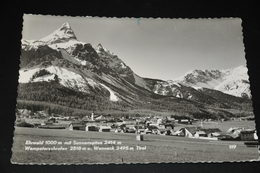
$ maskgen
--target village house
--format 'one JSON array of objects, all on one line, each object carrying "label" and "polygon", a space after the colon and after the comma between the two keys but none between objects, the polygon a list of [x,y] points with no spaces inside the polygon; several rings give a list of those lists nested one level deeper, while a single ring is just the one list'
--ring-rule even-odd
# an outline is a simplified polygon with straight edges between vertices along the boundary
[{"label": "village house", "polygon": [[166,135],[167,131],[169,131],[171,130],[167,130],[165,127],[165,126],[160,125],[162,126],[157,126],[158,128],[156,134],[162,135]]},{"label": "village house", "polygon": [[240,136],[242,141],[247,141],[256,140],[259,138],[256,138],[256,131],[254,130],[248,129],[250,130],[245,130],[240,132]]},{"label": "village house", "polygon": [[221,134],[221,130],[218,128],[210,128],[206,129],[200,129],[206,133],[206,136],[211,138],[220,136]]},{"label": "village house", "polygon": [[28,123],[24,121],[20,122],[15,125],[18,127],[29,127],[33,128],[35,126],[32,124]]},{"label": "village house", "polygon": [[136,133],[141,134],[139,133],[144,133],[145,129],[145,126],[143,125],[135,125]]},{"label": "village house", "polygon": [[58,122],[54,119],[49,119],[44,121],[44,125],[54,125],[52,124]]},{"label": "village house", "polygon": [[85,127],[86,125],[82,123],[78,122],[72,122],[71,124],[70,122],[68,129],[71,130],[81,130],[85,131]]},{"label": "village house", "polygon": [[126,124],[124,128],[124,132],[127,133],[135,133],[136,131],[136,129],[134,125],[132,125]]},{"label": "village house", "polygon": [[192,124],[192,120],[190,119],[179,119],[178,122],[180,124]]},{"label": "village house", "polygon": [[[194,137],[195,133],[199,131],[201,131],[202,128],[201,127],[197,127],[193,126],[195,127],[185,127],[180,129],[179,131],[183,132],[181,133],[178,134],[185,136],[183,137]],[[199,135],[199,134],[200,133],[196,134]]]},{"label": "village house", "polygon": [[123,128],[122,130],[119,126],[118,128],[116,128],[114,132],[117,133],[123,133]]},{"label": "village house", "polygon": [[244,131],[245,129],[241,127],[232,127],[227,130],[228,135],[230,135],[233,139],[237,139],[235,138],[239,139],[241,136],[241,131]]},{"label": "village house", "polygon": [[99,131],[99,130],[98,126],[91,124],[86,124],[85,131]]},{"label": "village house", "polygon": [[99,126],[98,129],[99,127],[99,132],[110,132],[111,131],[111,127],[109,126]]},{"label": "village house", "polygon": [[131,124],[129,125],[134,124],[136,123],[136,120],[129,119],[125,120],[127,119],[124,120],[125,124]]},{"label": "village house", "polygon": [[175,123],[176,120],[174,120],[176,119],[170,116],[167,116],[166,119],[166,123]]},{"label": "village house", "polygon": [[203,131],[196,131],[193,136],[197,138],[202,137],[207,137],[207,134]]},{"label": "village house", "polygon": [[125,124],[125,121],[119,119],[117,120],[113,123],[115,126],[120,126]]}]

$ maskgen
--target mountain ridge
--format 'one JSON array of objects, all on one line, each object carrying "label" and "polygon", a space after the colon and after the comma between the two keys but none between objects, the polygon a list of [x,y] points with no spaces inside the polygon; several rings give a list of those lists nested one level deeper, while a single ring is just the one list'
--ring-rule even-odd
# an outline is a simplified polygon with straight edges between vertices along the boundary
[{"label": "mountain ridge", "polygon": [[[189,85],[183,81],[176,81],[172,80],[168,81],[140,77],[115,54],[104,47],[100,43],[94,47],[89,43],[79,41],[71,27],[68,23],[64,23],[61,27],[42,39],[31,41],[22,40],[22,45],[19,83],[23,86],[19,91],[21,93],[18,98],[28,100],[34,98],[38,101],[43,98],[29,90],[34,89],[36,90],[40,88],[31,83],[36,83],[40,85],[45,82],[55,82],[52,86],[56,88],[60,85],[66,88],[87,94],[93,97],[94,103],[97,104],[97,97],[101,106],[104,107],[102,99],[107,103],[109,99],[114,109],[122,109],[145,108],[154,109],[158,111],[169,110],[182,111],[190,114],[191,110],[184,109],[183,105],[179,105],[179,101],[184,103],[194,110],[205,112],[208,109],[223,109],[240,109],[243,104],[250,104],[250,101],[246,99],[240,102],[240,98],[232,97],[228,97],[235,102],[230,104],[227,99],[221,104],[222,93],[213,92],[214,89],[210,88],[204,92],[196,86]],[[196,75],[190,76],[194,84],[199,81],[209,81],[213,79],[219,79],[218,75],[220,76],[225,73],[215,69],[215,72],[196,70]],[[73,105],[67,103],[66,98],[59,98],[56,103],[68,106]],[[47,96],[43,97],[50,102],[49,98],[56,99],[50,96],[48,92],[38,91]],[[78,100],[83,103],[85,99],[80,97]],[[85,103],[92,105],[88,98]],[[194,108],[199,105],[201,109]],[[26,93],[32,96],[26,96]],[[210,94],[214,93],[214,97]]]},{"label": "mountain ridge", "polygon": [[251,94],[249,84],[249,79],[246,66],[242,65],[237,67],[224,70],[195,70],[187,72],[184,76],[180,77],[173,81],[189,86],[196,88],[200,88],[202,87],[206,88],[213,89],[224,92],[224,93],[232,95],[239,97],[243,96],[246,97],[251,98]]}]

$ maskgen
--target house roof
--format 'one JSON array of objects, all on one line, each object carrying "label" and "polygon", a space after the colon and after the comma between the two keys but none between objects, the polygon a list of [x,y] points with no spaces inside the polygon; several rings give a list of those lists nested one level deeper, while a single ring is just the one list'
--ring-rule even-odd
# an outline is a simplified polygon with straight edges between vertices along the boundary
[{"label": "house roof", "polygon": [[255,130],[253,130],[249,129],[251,130],[246,130],[239,132],[242,134],[250,134],[255,133]]},{"label": "house roof", "polygon": [[159,128],[156,126],[148,126],[147,128],[150,130],[157,129]]},{"label": "house roof", "polygon": [[76,123],[72,123],[69,125],[72,125],[74,127],[82,127],[86,125],[79,123],[74,122]]},{"label": "house roof", "polygon": [[230,133],[231,131],[240,130],[244,130],[244,128],[242,127],[232,127],[228,129],[227,132]]},{"label": "house roof", "polygon": [[101,115],[94,115],[94,118],[101,117],[103,116]]},{"label": "house roof", "polygon": [[111,129],[111,127],[109,126],[99,126],[100,129]]},{"label": "house roof", "polygon": [[34,125],[26,122],[22,122],[18,124],[15,126],[22,127],[34,127]]},{"label": "house roof", "polygon": [[203,131],[197,131],[194,133],[201,134],[207,134]]},{"label": "house roof", "polygon": [[185,129],[189,131],[191,134],[195,134],[196,132],[201,130],[203,128],[199,127],[185,127]]},{"label": "house roof", "polygon": [[210,128],[208,129],[201,129],[201,131],[203,131],[207,134],[216,132],[220,132],[222,131],[218,128]]}]

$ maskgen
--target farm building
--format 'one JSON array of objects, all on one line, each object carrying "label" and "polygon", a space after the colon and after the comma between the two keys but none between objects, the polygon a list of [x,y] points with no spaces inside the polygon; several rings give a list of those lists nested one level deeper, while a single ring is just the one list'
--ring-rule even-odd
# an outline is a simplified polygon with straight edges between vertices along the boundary
[{"label": "farm building", "polygon": [[245,129],[241,127],[232,127],[228,129],[227,132],[228,133],[234,133],[236,131],[241,131]]},{"label": "farm building", "polygon": [[117,133],[123,133],[123,130],[120,128],[116,128],[114,132]]},{"label": "farm building", "polygon": [[128,125],[132,124],[135,124],[137,122],[135,120],[131,120],[127,119],[129,120],[124,120],[125,124],[130,124]]},{"label": "farm building", "polygon": [[51,124],[58,122],[56,120],[52,118],[52,119],[45,120],[44,123],[46,125],[53,125]]},{"label": "farm building", "polygon": [[201,130],[201,128],[199,127],[184,127],[186,128],[181,128],[180,131],[182,131],[184,136],[187,137],[194,137],[194,136],[196,132]]},{"label": "farm building", "polygon": [[85,128],[85,131],[99,131],[99,129],[96,125],[88,124],[87,124]]},{"label": "farm building", "polygon": [[144,133],[145,129],[145,126],[143,125],[135,125],[136,133],[141,134],[139,133]]},{"label": "farm building", "polygon": [[124,132],[127,133],[135,133],[136,131],[136,129],[134,125],[126,125],[124,128]]},{"label": "farm building", "polygon": [[184,137],[185,136],[184,131],[180,129],[181,130],[178,130],[174,132],[172,132],[172,135],[175,136],[180,136]]},{"label": "farm building", "polygon": [[180,124],[192,124],[192,123],[191,119],[179,119],[178,122]]},{"label": "farm building", "polygon": [[240,132],[240,136],[242,141],[247,141],[256,140],[259,138],[256,138],[256,131],[254,130],[245,130]]},{"label": "farm building", "polygon": [[196,138],[203,137],[207,137],[207,134],[203,131],[196,131],[194,135],[194,137],[198,137]]},{"label": "farm building", "polygon": [[165,127],[166,126],[158,126],[157,133],[158,134],[166,134],[167,130]]},{"label": "farm building", "polygon": [[98,129],[99,127],[99,132],[110,132],[111,131],[111,127],[109,126],[99,126]]},{"label": "farm building", "polygon": [[120,119],[116,120],[113,124],[116,126],[120,126],[125,124],[125,121],[124,121]]},{"label": "farm building", "polygon": [[32,124],[28,123],[24,121],[20,123],[17,123],[16,126],[19,127],[29,127],[33,128],[35,126]]},{"label": "farm building", "polygon": [[87,126],[81,123],[75,122],[76,123],[71,123],[68,128],[70,130],[81,130],[85,131],[85,126]]},{"label": "farm building", "polygon": [[221,130],[218,128],[210,128],[206,129],[200,129],[206,133],[207,137],[217,137],[218,136],[222,134],[220,134]]},{"label": "farm building", "polygon": [[166,118],[166,122],[173,122],[174,123],[175,122],[175,118],[170,117],[172,116],[167,116]]},{"label": "farm building", "polygon": [[223,136],[225,134],[218,132],[211,132],[213,133],[208,133],[207,136],[211,138],[219,138]]}]

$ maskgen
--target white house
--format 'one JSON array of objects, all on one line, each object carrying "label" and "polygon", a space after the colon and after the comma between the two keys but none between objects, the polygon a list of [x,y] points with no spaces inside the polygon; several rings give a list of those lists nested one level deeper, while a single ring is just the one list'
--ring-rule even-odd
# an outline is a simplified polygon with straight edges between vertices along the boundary
[{"label": "white house", "polygon": [[198,138],[201,137],[207,137],[207,134],[203,131],[196,131],[194,135],[194,137]]},{"label": "white house", "polygon": [[98,129],[99,127],[99,132],[110,132],[111,128],[110,126],[99,126]]}]

